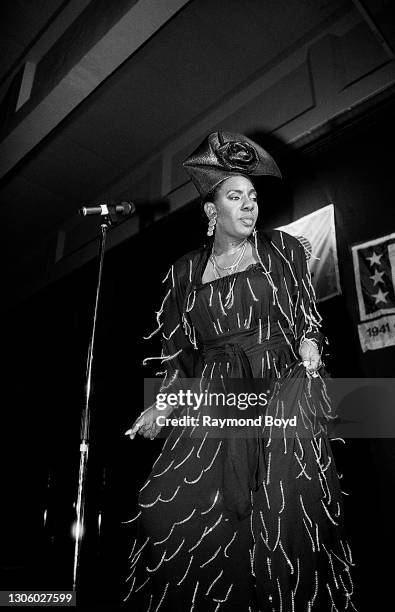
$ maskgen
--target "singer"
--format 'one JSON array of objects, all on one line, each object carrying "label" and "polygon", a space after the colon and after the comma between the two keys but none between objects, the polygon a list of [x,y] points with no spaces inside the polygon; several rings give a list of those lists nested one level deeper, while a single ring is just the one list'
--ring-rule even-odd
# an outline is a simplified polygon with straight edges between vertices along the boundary
[{"label": "singer", "polygon": [[[330,402],[324,403],[326,370],[320,358],[325,339],[302,243],[284,231],[257,232],[258,201],[253,179],[258,176],[282,176],[273,158],[259,145],[239,133],[215,132],[209,135],[183,164],[200,193],[208,224],[208,244],[174,262],[166,276],[164,298],[157,317],[163,352],[154,358],[166,369],[162,389],[177,391],[180,381],[197,378],[202,389],[210,384],[232,388],[232,381],[239,380],[253,391],[270,381],[271,391],[267,406],[254,406],[252,417],[263,415],[298,423],[275,436],[274,427],[256,426],[254,435],[230,435],[229,431],[218,436],[200,435],[197,429],[174,426],[139,495],[138,511],[130,522],[137,528],[129,559],[124,600],[131,610],[283,612],[354,610],[351,568],[354,564],[344,530],[342,493],[325,424],[332,416]],[[126,433],[133,439],[137,433],[153,438],[162,430],[156,419],[159,414],[180,418],[189,414],[187,406],[170,406],[160,412],[155,405],[143,412]]]}]

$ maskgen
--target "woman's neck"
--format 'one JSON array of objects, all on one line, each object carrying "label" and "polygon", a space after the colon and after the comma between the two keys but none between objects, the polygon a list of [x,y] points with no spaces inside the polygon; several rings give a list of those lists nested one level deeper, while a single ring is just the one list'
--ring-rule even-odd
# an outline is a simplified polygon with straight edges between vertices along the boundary
[{"label": "woman's neck", "polygon": [[217,255],[229,254],[233,252],[239,247],[245,243],[248,237],[238,238],[234,237],[225,235],[216,234],[213,245],[213,252]]}]

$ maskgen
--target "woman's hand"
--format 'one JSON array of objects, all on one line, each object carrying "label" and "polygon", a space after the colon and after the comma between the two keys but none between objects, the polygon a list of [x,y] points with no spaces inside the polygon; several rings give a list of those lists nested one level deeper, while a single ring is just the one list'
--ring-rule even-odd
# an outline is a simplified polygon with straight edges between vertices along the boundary
[{"label": "woman's hand", "polygon": [[322,365],[320,353],[318,349],[315,345],[315,343],[311,342],[306,339],[301,344],[299,352],[303,362],[303,364],[308,372],[312,373],[313,376],[318,376],[318,370]]},{"label": "woman's hand", "polygon": [[125,432],[125,435],[128,435],[133,440],[137,432],[138,433],[146,438],[150,438],[152,440],[157,436],[163,425],[158,425],[157,420],[159,416],[167,417],[173,411],[173,407],[168,406],[164,409],[159,410],[155,405],[153,405],[140,414],[130,429]]}]

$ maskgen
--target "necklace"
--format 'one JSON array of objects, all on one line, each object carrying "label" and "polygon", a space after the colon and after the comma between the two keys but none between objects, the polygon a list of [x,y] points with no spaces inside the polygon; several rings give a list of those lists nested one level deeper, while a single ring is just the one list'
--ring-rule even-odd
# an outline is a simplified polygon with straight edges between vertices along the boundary
[{"label": "necklace", "polygon": [[212,257],[214,258],[216,266],[221,270],[231,270],[239,265],[244,255],[246,249],[247,243],[247,239],[246,239],[231,253],[226,253],[227,255],[231,255],[235,254],[238,250],[242,249],[242,251],[233,264],[229,266],[220,266],[214,253],[214,249],[212,249]]},{"label": "necklace", "polygon": [[[234,251],[230,251],[225,254],[228,255],[232,255],[236,253],[239,250],[246,244],[247,240],[247,238],[245,238],[235,249]],[[212,252],[214,255],[214,244],[212,248]]]},{"label": "necklace", "polygon": [[218,271],[219,270],[228,272],[229,275],[236,272],[244,256],[246,250],[247,242],[246,240],[241,248],[242,248],[241,252],[234,263],[230,266],[223,267],[219,266],[213,251],[210,256],[210,261],[212,262],[213,266],[218,278],[222,278]]}]

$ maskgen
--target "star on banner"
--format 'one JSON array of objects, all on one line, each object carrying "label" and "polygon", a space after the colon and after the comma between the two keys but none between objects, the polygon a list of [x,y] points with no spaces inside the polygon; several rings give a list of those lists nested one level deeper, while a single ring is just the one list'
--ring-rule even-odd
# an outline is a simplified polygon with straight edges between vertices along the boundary
[{"label": "star on banner", "polygon": [[382,302],[386,303],[387,301],[386,296],[389,292],[388,291],[384,292],[380,288],[378,292],[375,294],[370,294],[376,299],[375,304],[379,304],[377,303]]},{"label": "star on banner", "polygon": [[382,254],[378,254],[373,251],[373,255],[370,257],[366,257],[366,259],[370,260],[370,266],[375,265],[380,265],[380,260],[382,256]]},{"label": "star on banner", "polygon": [[378,283],[382,282],[383,283],[385,284],[382,278],[385,272],[380,272],[376,269],[375,268],[374,275],[370,276],[370,280],[371,278],[374,282],[374,286]]},{"label": "star on banner", "polygon": [[[361,243],[356,244],[352,246],[352,253],[359,312],[361,322],[372,321],[380,316],[387,317],[393,314],[395,319],[395,231],[393,233]],[[392,319],[385,319],[388,328],[375,322],[361,327],[361,345],[365,351],[383,346],[395,345],[395,326],[392,330]],[[370,341],[370,337],[375,340]]]}]

